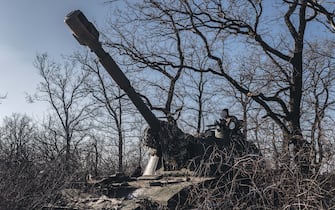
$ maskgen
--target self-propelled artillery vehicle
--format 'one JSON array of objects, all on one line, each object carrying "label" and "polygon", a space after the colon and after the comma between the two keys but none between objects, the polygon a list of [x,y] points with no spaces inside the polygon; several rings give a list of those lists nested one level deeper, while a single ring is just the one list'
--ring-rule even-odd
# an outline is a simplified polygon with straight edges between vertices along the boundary
[{"label": "self-propelled artillery vehicle", "polygon": [[145,133],[144,143],[150,150],[150,155],[148,163],[143,173],[135,179],[119,179],[115,176],[100,180],[96,180],[90,183],[101,184],[109,181],[107,196],[123,200],[118,204],[120,208],[129,209],[141,209],[141,200],[149,200],[154,205],[166,208],[176,208],[182,200],[181,192],[185,193],[187,189],[213,179],[227,172],[237,159],[235,158],[250,156],[254,159],[261,156],[260,152],[255,145],[247,141],[241,132],[241,122],[234,116],[229,115],[228,109],[224,109],[221,114],[221,118],[213,124],[205,134],[199,136],[195,136],[185,133],[173,122],[160,121],[151,111],[131,85],[130,82],[109,54],[102,48],[102,44],[99,40],[99,33],[92,23],[90,23],[81,11],[76,10],[65,16],[65,22],[69,27],[79,43],[88,47],[96,54],[100,62],[120,88],[125,92],[149,125]]}]

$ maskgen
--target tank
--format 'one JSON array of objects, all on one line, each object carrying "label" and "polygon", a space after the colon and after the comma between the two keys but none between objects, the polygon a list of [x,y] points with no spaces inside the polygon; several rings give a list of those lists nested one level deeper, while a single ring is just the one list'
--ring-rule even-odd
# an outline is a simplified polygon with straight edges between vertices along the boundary
[{"label": "tank", "polygon": [[[246,164],[246,169],[249,161],[257,161],[262,155],[257,147],[246,139],[241,132],[242,122],[229,113],[228,109],[223,109],[220,118],[210,125],[205,133],[197,136],[190,135],[182,131],[175,122],[160,121],[146,105],[131,85],[128,79],[108,53],[104,51],[99,40],[99,32],[80,10],[75,10],[67,15],[64,20],[71,30],[73,35],[79,43],[88,47],[95,53],[106,70],[120,88],[126,93],[148,124],[148,128],[145,130],[144,143],[150,150],[149,160],[144,172],[139,170],[130,177],[119,174],[108,177],[98,178],[88,178],[84,186],[85,192],[73,190],[63,191],[61,197],[72,197],[79,193],[82,197],[86,193],[99,192],[92,205],[100,203],[99,209],[175,209],[185,201],[190,190],[200,186],[205,186],[209,187],[208,183],[225,174],[233,173],[232,167],[236,162]],[[88,206],[89,202],[83,198],[82,205],[75,208],[96,209]],[[71,206],[71,202],[65,205],[58,205],[58,208]],[[77,206],[81,202],[76,201]]]}]

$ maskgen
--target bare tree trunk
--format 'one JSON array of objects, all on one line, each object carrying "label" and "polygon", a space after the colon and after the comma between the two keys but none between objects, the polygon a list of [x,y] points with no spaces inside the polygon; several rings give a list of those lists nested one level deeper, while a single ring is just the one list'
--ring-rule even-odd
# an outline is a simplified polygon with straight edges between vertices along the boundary
[{"label": "bare tree trunk", "polygon": [[204,84],[205,84],[203,76],[204,73],[202,72],[200,72],[200,80],[198,86],[198,102],[197,125],[196,133],[199,134],[200,134],[202,126],[201,127],[203,112],[203,100]]},{"label": "bare tree trunk", "polygon": [[122,173],[123,171],[123,141],[122,132],[119,128],[118,131],[119,129],[118,134],[118,172]]},{"label": "bare tree trunk", "polygon": [[276,134],[275,125],[276,124],[272,123],[272,141],[273,153],[275,165],[275,169],[277,170],[281,167],[279,167],[281,160],[280,162],[280,155],[278,149],[276,145],[276,140],[275,138]]},{"label": "bare tree trunk", "polygon": [[67,173],[70,173],[71,169],[70,164],[71,155],[70,154],[71,150],[70,152],[71,148],[71,141],[70,137],[67,136],[66,141],[66,147],[65,162],[65,169]]},{"label": "bare tree trunk", "polygon": [[289,147],[290,135],[286,130],[282,130],[282,137],[283,135],[282,140],[283,138],[282,143],[281,156],[280,158],[282,162],[283,163],[288,165],[286,166],[290,166],[291,161],[290,158],[290,152]]},{"label": "bare tree trunk", "polygon": [[247,97],[245,97],[241,92],[241,102],[243,114],[243,126],[242,130],[243,136],[247,139],[248,132],[247,128],[248,122],[248,114],[247,116],[248,106],[249,102],[250,102]]},{"label": "bare tree trunk", "polygon": [[94,176],[97,177],[98,175],[98,170],[99,158],[98,143],[96,138],[93,146],[94,146],[95,157],[94,168]]},{"label": "bare tree trunk", "polygon": [[[123,147],[124,143],[122,129],[122,108],[121,97],[120,99],[119,97],[118,102],[119,113],[118,118],[119,116],[117,128],[118,132],[118,153],[119,151],[118,158],[119,156],[118,163],[118,170],[121,174],[123,171]],[[120,92],[120,89],[119,90]]]}]

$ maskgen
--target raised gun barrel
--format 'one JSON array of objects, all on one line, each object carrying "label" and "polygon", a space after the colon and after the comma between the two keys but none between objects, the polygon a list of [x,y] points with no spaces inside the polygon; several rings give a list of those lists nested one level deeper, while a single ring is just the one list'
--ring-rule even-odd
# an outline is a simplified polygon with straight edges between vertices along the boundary
[{"label": "raised gun barrel", "polygon": [[160,132],[160,122],[143,101],[139,96],[131,85],[128,79],[108,53],[104,51],[100,42],[99,41],[99,33],[92,23],[88,21],[88,20],[80,10],[76,10],[69,13],[65,18],[64,22],[68,25],[72,32],[74,36],[81,45],[85,45],[89,47],[97,56],[99,58],[100,62],[120,88],[123,89],[128,96],[144,118],[154,132]]}]

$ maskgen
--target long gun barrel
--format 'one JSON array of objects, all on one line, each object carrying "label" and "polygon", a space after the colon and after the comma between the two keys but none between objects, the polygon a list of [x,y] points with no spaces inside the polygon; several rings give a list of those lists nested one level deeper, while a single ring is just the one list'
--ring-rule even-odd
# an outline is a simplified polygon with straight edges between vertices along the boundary
[{"label": "long gun barrel", "polygon": [[64,22],[68,25],[77,41],[82,45],[88,46],[97,56],[100,60],[100,62],[120,88],[123,89],[128,96],[144,118],[154,132],[158,132],[160,129],[160,123],[156,116],[155,116],[139,96],[131,85],[128,79],[115,62],[109,54],[103,49],[101,44],[99,41],[99,33],[93,24],[90,22],[88,20],[80,10],[76,10],[69,13],[65,18]]}]

